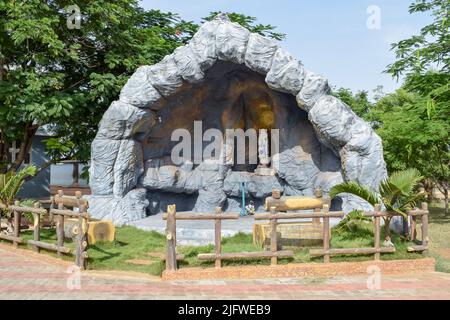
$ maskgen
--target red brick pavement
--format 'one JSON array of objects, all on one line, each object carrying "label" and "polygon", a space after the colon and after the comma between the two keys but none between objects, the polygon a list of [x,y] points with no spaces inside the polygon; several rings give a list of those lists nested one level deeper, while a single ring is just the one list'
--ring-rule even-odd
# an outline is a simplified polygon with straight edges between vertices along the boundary
[{"label": "red brick pavement", "polygon": [[306,278],[248,280],[180,281],[166,282],[157,277],[138,274],[115,272],[81,272],[80,287],[74,286],[74,273],[68,273],[68,264],[63,262],[56,264],[45,259],[43,255],[35,255],[21,251],[13,251],[0,245],[0,299],[391,299],[450,299],[450,274],[435,272],[415,274],[391,275],[381,276],[380,288],[373,290],[368,289],[366,276],[338,277],[323,279],[314,279]]}]

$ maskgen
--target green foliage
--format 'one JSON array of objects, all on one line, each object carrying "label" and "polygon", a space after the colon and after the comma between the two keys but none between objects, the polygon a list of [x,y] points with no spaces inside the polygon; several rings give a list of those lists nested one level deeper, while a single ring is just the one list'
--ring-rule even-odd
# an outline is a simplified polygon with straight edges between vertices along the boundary
[{"label": "green foliage", "polygon": [[0,174],[0,202],[5,205],[10,205],[14,203],[15,196],[20,189],[23,184],[25,179],[29,176],[34,176],[36,173],[36,166],[28,166],[18,172],[10,171],[4,174]]},{"label": "green foliage", "polygon": [[351,181],[336,185],[330,190],[329,195],[332,199],[342,193],[347,193],[355,195],[363,199],[372,205],[379,203],[379,199],[377,195],[366,187],[362,186],[355,182]]},{"label": "green foliage", "polygon": [[353,210],[355,211],[352,211],[334,227],[336,233],[340,235],[348,231],[352,231],[354,226],[355,226],[355,222],[370,222],[373,220],[369,217],[364,216],[362,211],[357,210]]},{"label": "green foliage", "polygon": [[0,2],[0,68],[2,72],[0,84],[0,129],[4,134],[7,141],[22,139],[24,135],[33,135],[38,126],[49,125],[56,138],[47,140],[48,153],[55,161],[69,159],[88,160],[90,156],[90,144],[97,131],[97,125],[110,103],[117,98],[120,90],[134,70],[143,64],[154,64],[190,38],[198,26],[182,20],[177,15],[154,10],[146,11],[140,8],[136,0],[118,0],[113,2],[104,0],[81,0],[76,2],[82,12],[81,29],[67,29],[66,21],[69,16],[63,8],[72,3],[63,0],[51,1],[20,1],[6,0]]},{"label": "green foliage", "polygon": [[[47,151],[53,162],[74,159],[86,162],[90,157],[90,144],[96,134],[99,121],[111,102],[118,98],[119,92],[130,76],[139,66],[155,64],[179,46],[185,44],[200,27],[196,24],[183,20],[176,14],[140,8],[137,0],[80,0],[76,2],[82,13],[80,29],[69,29],[66,25],[69,15],[64,8],[72,3],[65,0],[38,0],[26,1],[4,0],[0,2],[0,80],[0,123],[0,128],[6,141],[21,140],[25,136],[32,137],[39,126],[47,125],[55,137],[47,140]],[[271,25],[256,24],[255,18],[230,12],[231,19],[258,33],[281,39],[284,35],[277,33]],[[216,13],[212,13],[207,19],[211,19]]]},{"label": "green foliage", "polygon": [[366,91],[359,91],[355,94],[349,89],[344,88],[340,88],[332,93],[332,94],[348,105],[358,116],[364,119],[368,116],[373,106],[373,104],[369,101],[368,92]]},{"label": "green foliage", "polygon": [[[25,199],[20,201],[20,206],[23,207],[28,207],[33,208],[35,203],[36,203],[36,200],[30,199]],[[33,213],[30,212],[26,212],[21,215],[28,221],[34,221],[34,217]],[[41,215],[41,219],[42,217],[44,215]]]},{"label": "green foliage", "polygon": [[418,170],[411,168],[406,170],[392,173],[389,178],[381,183],[379,190],[382,202],[388,211],[394,211],[406,218],[406,211],[414,208],[419,200],[423,198],[423,194],[414,191],[418,184],[423,179]]},{"label": "green foliage", "polygon": [[[377,132],[383,140],[384,154],[389,171],[400,170],[410,167],[419,170],[423,176],[432,180],[444,194],[450,180],[450,151],[448,147],[450,143],[450,123],[448,115],[450,114],[450,93],[448,84],[442,86],[438,85],[444,77],[439,73],[435,78],[431,73],[425,76],[410,77],[407,82],[407,87],[410,91],[402,89],[381,99],[377,104],[373,112],[373,116],[379,124]],[[425,91],[430,91],[425,95]]]},{"label": "green foliage", "polygon": [[449,31],[450,23],[449,15],[450,7],[450,1],[446,0],[415,0],[409,9],[410,14],[428,12],[434,17],[433,22],[427,25],[422,28],[419,35],[415,35],[392,45],[392,49],[396,52],[397,61],[387,67],[386,71],[396,77],[398,77],[403,74],[422,74],[434,68],[444,73],[449,73],[450,57],[449,53],[450,47],[450,35]]},{"label": "green foliage", "polygon": [[[342,193],[346,193],[354,195],[366,201],[372,205],[378,204],[383,205],[386,209],[388,211],[397,213],[406,218],[406,211],[413,209],[416,206],[417,202],[423,198],[423,194],[415,192],[415,189],[419,181],[423,179],[418,170],[414,169],[408,169],[406,170],[393,173],[389,178],[380,183],[379,190],[379,194],[355,182],[345,182],[337,185],[332,188],[329,193],[331,198],[333,198]],[[390,217],[384,217],[386,230],[389,230]],[[358,213],[354,213],[353,216],[358,217]]]}]

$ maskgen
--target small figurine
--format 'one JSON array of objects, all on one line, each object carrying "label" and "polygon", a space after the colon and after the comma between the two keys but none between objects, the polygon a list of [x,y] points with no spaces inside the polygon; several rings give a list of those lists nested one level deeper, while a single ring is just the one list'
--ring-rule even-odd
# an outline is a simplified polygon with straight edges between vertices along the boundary
[{"label": "small figurine", "polygon": [[248,216],[249,215],[254,215],[255,213],[255,208],[254,203],[255,202],[251,201],[250,202],[245,208]]}]

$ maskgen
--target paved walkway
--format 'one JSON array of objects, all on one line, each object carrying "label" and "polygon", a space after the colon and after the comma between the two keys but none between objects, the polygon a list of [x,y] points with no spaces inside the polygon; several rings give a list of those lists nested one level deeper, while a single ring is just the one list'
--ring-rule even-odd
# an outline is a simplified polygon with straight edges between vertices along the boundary
[{"label": "paved walkway", "polygon": [[0,245],[0,299],[242,299],[396,299],[450,299],[450,274],[436,272],[393,276],[389,275],[381,277],[380,289],[370,290],[367,285],[367,277],[337,277],[329,279],[274,279],[234,281],[195,281],[165,282],[156,277],[122,273],[88,272],[82,273],[78,288],[76,274],[68,273],[67,263],[51,264],[45,256],[21,251],[15,251]]}]

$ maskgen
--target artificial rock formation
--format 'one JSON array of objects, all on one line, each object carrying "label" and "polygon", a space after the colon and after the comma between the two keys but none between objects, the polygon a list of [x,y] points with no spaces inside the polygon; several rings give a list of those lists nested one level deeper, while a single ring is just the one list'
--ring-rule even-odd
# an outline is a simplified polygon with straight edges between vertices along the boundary
[{"label": "artificial rock formation", "polygon": [[[92,194],[90,201],[90,214],[95,218],[112,220],[119,225],[166,209],[167,204],[177,204],[177,210],[211,212],[217,205],[228,211],[240,210],[240,182],[245,182],[247,195],[259,206],[275,187],[287,195],[312,195],[315,188],[320,187],[325,193],[336,183],[353,180],[375,189],[386,174],[381,141],[369,125],[362,120],[345,104],[331,95],[327,80],[305,69],[300,61],[279,47],[277,42],[250,32],[236,23],[232,23],[226,15],[221,15],[203,25],[188,45],[179,48],[156,65],[140,67],[123,88],[118,101],[113,102],[101,121],[97,137],[93,142],[90,175]],[[253,166],[228,165],[214,160],[205,160],[196,166],[189,160],[177,165],[173,164],[169,154],[177,142],[170,141],[174,129],[183,128],[193,132],[193,123],[200,120],[203,124],[203,131],[215,127],[223,132],[229,128],[280,129],[280,151],[272,157],[274,175],[255,175]],[[353,197],[344,195],[333,204],[347,211],[356,208],[370,208],[367,204]]]}]

